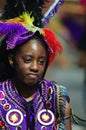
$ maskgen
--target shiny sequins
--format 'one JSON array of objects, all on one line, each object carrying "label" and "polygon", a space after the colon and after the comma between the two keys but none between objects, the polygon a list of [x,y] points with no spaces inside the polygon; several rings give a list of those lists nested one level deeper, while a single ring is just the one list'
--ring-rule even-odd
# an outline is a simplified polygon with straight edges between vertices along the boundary
[{"label": "shiny sequins", "polygon": [[12,107],[8,104],[4,104],[3,108],[5,109],[3,110],[8,110]]},{"label": "shiny sequins", "polygon": [[7,111],[8,110],[12,107],[11,106],[8,102],[7,104],[7,101],[5,98],[5,95],[3,91],[0,91],[0,103],[3,107],[3,109]]},{"label": "shiny sequins", "polygon": [[13,126],[17,126],[21,124],[23,120],[23,116],[22,112],[16,109],[11,109],[13,110],[9,110],[6,115],[6,119],[9,124]]},{"label": "shiny sequins", "polygon": [[5,99],[1,101],[1,105],[2,105],[6,104],[6,100]]},{"label": "shiny sequins", "polygon": [[5,96],[3,91],[0,91],[0,101],[3,100],[4,100]]},{"label": "shiny sequins", "polygon": [[21,126],[17,126],[16,129],[17,130],[22,130],[22,127]]},{"label": "shiny sequins", "polygon": [[37,117],[39,122],[40,123],[45,126],[51,125],[54,121],[54,113],[53,115],[52,111],[48,110],[46,112],[46,109],[44,109],[39,112]]},{"label": "shiny sequins", "polygon": [[43,126],[42,125],[41,130],[47,130],[47,127]]}]

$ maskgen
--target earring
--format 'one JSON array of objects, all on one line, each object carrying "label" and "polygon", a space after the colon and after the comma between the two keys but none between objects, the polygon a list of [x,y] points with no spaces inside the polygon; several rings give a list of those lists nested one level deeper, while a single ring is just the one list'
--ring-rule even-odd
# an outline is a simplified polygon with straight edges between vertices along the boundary
[{"label": "earring", "polygon": [[13,68],[13,62],[11,60],[9,63],[12,68]]}]

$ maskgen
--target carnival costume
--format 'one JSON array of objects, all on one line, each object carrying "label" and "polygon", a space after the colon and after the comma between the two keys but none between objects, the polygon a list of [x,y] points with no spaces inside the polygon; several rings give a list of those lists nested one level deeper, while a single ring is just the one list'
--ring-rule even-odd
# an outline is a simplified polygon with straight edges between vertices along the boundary
[{"label": "carnival costume", "polygon": [[40,85],[39,85],[34,97],[30,102],[26,102],[15,90],[15,88],[12,83],[12,82],[8,80],[0,84],[0,126],[1,130],[57,130],[57,126],[58,128],[58,130],[66,130],[65,121],[66,121],[65,112],[65,108],[66,100],[70,101],[69,100],[69,97],[68,97],[66,88],[62,86],[57,86],[56,83],[50,82],[46,80],[43,80]]},{"label": "carnival costume", "polygon": [[[69,101],[69,99],[66,88],[60,85],[59,86],[54,82],[48,81],[44,79],[42,79],[39,83],[33,99],[29,102],[25,101],[22,96],[21,97],[17,91],[16,93],[15,87],[11,79],[9,78],[0,83],[0,130],[58,130],[66,130],[66,126],[65,121],[66,121],[65,112],[66,101],[70,102]],[[49,66],[53,60],[57,52],[59,53],[62,51],[62,47],[55,37],[53,33],[49,30],[45,28],[44,27],[44,26],[54,14],[56,12],[57,12],[58,7],[62,2],[62,0],[56,0],[46,13],[42,16],[42,9],[47,1],[48,2],[50,1],[46,0],[33,0],[33,3],[32,0],[17,0],[11,1],[13,0],[7,0],[7,3],[4,9],[4,12],[2,12],[2,17],[0,23],[0,35],[1,39],[0,43],[0,62],[3,62],[4,60],[1,56],[4,55],[2,51],[4,43],[6,43],[6,45],[5,49],[8,51],[13,49],[17,46],[24,43],[37,33],[39,33],[44,41],[47,45],[49,49],[49,61],[47,66]]]}]

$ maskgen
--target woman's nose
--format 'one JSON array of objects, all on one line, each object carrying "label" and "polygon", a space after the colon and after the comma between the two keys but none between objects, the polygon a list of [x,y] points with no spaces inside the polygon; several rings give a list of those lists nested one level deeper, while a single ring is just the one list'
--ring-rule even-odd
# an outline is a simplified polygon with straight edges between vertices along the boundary
[{"label": "woman's nose", "polygon": [[31,70],[38,71],[38,65],[37,61],[33,61],[35,62],[32,62],[31,66]]}]

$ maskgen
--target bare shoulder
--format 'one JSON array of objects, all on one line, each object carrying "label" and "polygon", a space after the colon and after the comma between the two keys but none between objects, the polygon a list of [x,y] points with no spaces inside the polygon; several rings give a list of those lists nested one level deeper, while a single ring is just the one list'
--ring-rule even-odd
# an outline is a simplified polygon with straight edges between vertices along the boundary
[{"label": "bare shoulder", "polygon": [[66,117],[71,116],[71,109],[70,105],[66,100]]},{"label": "bare shoulder", "polygon": [[71,109],[70,105],[66,100],[66,130],[72,130],[71,115]]}]

